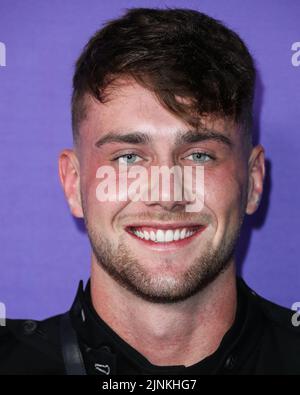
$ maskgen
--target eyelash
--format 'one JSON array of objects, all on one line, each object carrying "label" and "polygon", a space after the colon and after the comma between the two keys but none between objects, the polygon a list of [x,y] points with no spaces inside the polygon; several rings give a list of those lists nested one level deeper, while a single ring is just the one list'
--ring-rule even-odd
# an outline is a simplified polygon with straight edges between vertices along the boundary
[{"label": "eyelash", "polygon": [[113,159],[113,161],[117,161],[121,158],[123,158],[130,155],[139,157],[139,155],[134,153],[135,152],[130,152],[125,154],[124,154],[117,157]]},{"label": "eyelash", "polygon": [[[214,159],[216,158],[211,155],[205,152],[195,151],[197,152],[193,152],[190,154],[188,156],[200,154],[201,155],[207,156],[209,159],[210,160],[216,160]],[[202,162],[205,163],[209,161],[207,161]]]},{"label": "eyelash", "polygon": [[[113,159],[113,161],[117,161],[121,158],[125,158],[126,156],[130,156],[130,155],[138,157],[140,157],[139,155],[133,152],[129,152],[129,153],[124,154],[117,157]],[[197,151],[196,152],[192,152],[192,153],[187,156],[189,156],[198,154],[206,156],[210,158],[210,160],[215,160],[215,158],[211,155],[205,152],[201,152]],[[206,161],[202,163],[206,163],[208,161]]]}]

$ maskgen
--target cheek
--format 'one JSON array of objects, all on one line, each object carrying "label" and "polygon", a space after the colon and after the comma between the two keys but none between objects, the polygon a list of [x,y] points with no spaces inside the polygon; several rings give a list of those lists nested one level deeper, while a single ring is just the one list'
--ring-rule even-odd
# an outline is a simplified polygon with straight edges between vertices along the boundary
[{"label": "cheek", "polygon": [[[85,213],[88,217],[89,223],[92,223],[94,227],[96,227],[100,230],[105,228],[107,233],[109,227],[111,227],[114,221],[115,216],[127,205],[127,202],[117,200],[111,201],[105,198],[111,197],[113,191],[118,183],[118,175],[116,172],[116,178],[111,176],[109,177],[97,177],[97,170],[104,164],[90,162],[88,165],[82,167],[81,180],[81,191]],[[99,191],[103,191],[104,189],[105,193],[99,195]],[[105,189],[107,185],[109,189]],[[100,195],[102,196],[99,200]]]},{"label": "cheek", "polygon": [[224,221],[226,224],[232,221],[236,221],[240,218],[243,206],[245,178],[245,174],[243,170],[238,170],[239,166],[236,164],[228,163],[228,165],[218,168],[220,169],[207,170],[204,175],[205,185],[205,205],[214,214],[216,222]]},{"label": "cheek", "polygon": [[80,178],[81,188],[81,192],[84,206],[87,208],[94,207],[97,201],[96,198],[96,189],[99,182],[96,177],[97,170],[99,166],[98,164],[91,162],[87,162],[81,166],[81,174]]}]

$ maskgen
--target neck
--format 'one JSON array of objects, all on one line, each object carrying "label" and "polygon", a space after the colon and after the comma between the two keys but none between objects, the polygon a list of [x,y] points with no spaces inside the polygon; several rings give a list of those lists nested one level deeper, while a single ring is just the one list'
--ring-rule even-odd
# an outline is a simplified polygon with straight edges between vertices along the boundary
[{"label": "neck", "polygon": [[93,256],[92,261],[91,286],[91,297],[93,305],[98,315],[124,340],[153,364],[162,366],[173,365],[179,365],[190,366],[200,361],[213,353],[218,347],[223,337],[232,325],[235,317],[237,303],[235,270],[233,258],[227,269],[202,291],[182,302],[171,304],[161,304],[151,303],[138,297],[119,285],[98,265]]}]

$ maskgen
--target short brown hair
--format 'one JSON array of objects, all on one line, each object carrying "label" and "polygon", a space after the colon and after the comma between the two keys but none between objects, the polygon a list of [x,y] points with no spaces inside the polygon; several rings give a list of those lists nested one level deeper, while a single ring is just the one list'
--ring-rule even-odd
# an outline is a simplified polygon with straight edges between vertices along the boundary
[{"label": "short brown hair", "polygon": [[[255,70],[253,60],[247,48],[239,36],[220,22],[202,13],[187,9],[160,9],[134,8],[129,10],[120,18],[110,21],[90,39],[77,61],[73,81],[72,108],[72,118],[73,138],[76,143],[80,122],[85,117],[84,98],[85,94],[90,94],[102,103],[106,101],[105,89],[115,80],[122,76],[129,76],[141,85],[154,92],[163,106],[193,126],[197,124],[199,117],[207,114],[231,118],[241,125],[251,141],[252,110],[255,80]],[[178,97],[191,99],[187,101],[178,100]]]}]

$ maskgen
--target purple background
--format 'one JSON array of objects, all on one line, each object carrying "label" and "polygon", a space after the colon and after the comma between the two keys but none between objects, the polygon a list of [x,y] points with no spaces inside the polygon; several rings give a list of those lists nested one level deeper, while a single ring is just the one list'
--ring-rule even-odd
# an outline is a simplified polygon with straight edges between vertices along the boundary
[{"label": "purple background", "polygon": [[67,310],[77,289],[78,279],[88,279],[90,264],[89,243],[80,223],[75,221],[70,214],[59,183],[57,167],[57,159],[60,149],[72,145],[69,106],[74,62],[87,40],[106,20],[119,16],[125,8],[135,6],[155,7],[174,6],[194,8],[219,19],[238,32],[248,45],[256,60],[259,73],[255,110],[256,139],[266,148],[267,174],[263,199],[258,212],[246,220],[238,252],[239,270],[250,286],[262,295],[282,305],[289,306],[300,299],[299,236],[300,111],[300,67],[294,67],[291,62],[291,44],[300,40],[300,2],[293,0],[286,1],[260,0],[159,1],[41,0],[0,0],[0,40],[6,44],[7,67],[0,67],[0,221],[1,272],[0,283],[0,300],[6,304],[8,317],[41,318]]}]

